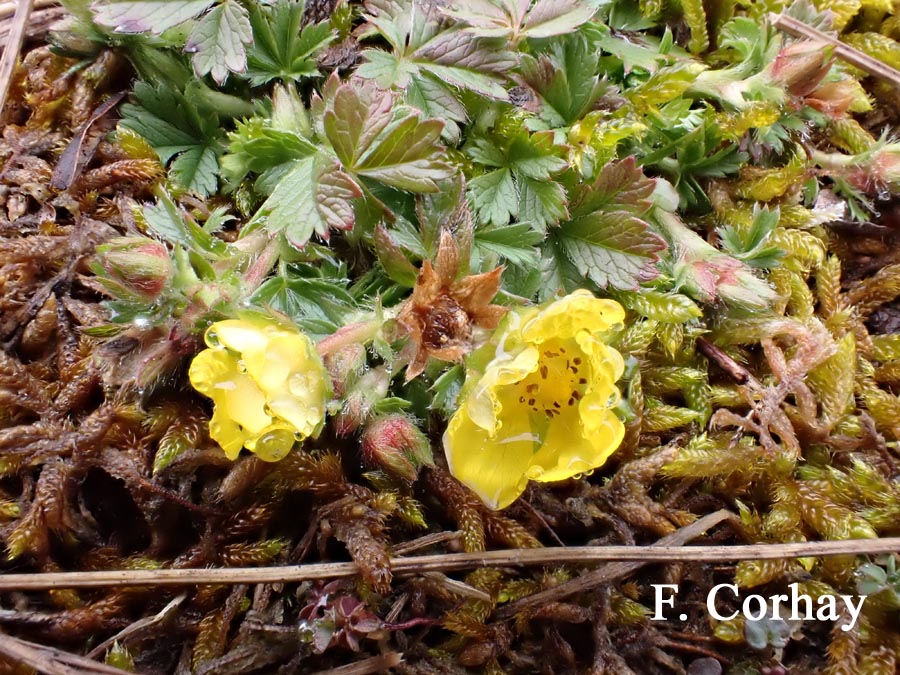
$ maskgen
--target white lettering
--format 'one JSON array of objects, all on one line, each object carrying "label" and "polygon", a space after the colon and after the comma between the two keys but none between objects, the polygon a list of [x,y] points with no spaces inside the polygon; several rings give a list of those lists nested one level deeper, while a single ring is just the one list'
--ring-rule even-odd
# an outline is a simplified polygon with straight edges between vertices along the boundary
[{"label": "white lettering", "polygon": [[[754,621],[761,621],[767,614],[767,606],[766,599],[760,595],[748,595],[745,599],[742,606],[742,613],[747,620]],[[757,606],[757,612],[753,613],[751,605],[755,603]]]},{"label": "white lettering", "polygon": [[730,589],[737,599],[739,590],[737,585],[724,583],[716,585],[712,588],[707,597],[707,609],[710,616],[719,621],[724,621],[731,620],[737,617],[740,612],[736,611],[731,615],[727,616],[719,614],[715,605],[716,597],[719,591],[723,589]]},{"label": "white lettering", "polygon": [[[678,584],[650,584],[654,588],[655,596],[655,613],[650,619],[655,621],[666,620],[661,610],[665,604],[672,609],[674,607],[675,597],[678,591]],[[668,589],[672,590],[672,594],[667,598],[662,597],[662,589]]]},{"label": "white lettering", "polygon": [[837,609],[836,601],[834,596],[824,595],[818,598],[817,602],[821,605],[816,615],[819,620],[828,621],[837,621],[840,615]]},{"label": "white lettering", "polygon": [[846,595],[842,597],[849,611],[850,617],[850,623],[841,626],[841,630],[845,632],[852,630],[856,624],[861,612],[863,604],[867,596],[860,596],[859,599],[858,605],[854,606],[852,596]]}]

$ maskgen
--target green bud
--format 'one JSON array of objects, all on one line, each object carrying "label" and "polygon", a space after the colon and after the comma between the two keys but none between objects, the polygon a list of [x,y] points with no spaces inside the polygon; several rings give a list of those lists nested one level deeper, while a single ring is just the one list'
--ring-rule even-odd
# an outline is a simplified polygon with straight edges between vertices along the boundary
[{"label": "green bud", "polygon": [[97,249],[97,256],[92,266],[99,279],[113,295],[136,301],[153,302],[162,294],[173,274],[173,268],[168,249],[161,243],[145,237],[132,236],[113,238]]}]

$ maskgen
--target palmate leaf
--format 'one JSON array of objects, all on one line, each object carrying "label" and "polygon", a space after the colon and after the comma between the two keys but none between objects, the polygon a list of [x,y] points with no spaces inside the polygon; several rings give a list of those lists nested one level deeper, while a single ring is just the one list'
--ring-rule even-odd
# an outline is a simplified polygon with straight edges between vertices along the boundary
[{"label": "palmate leaf", "polygon": [[[315,233],[327,240],[330,229],[349,229],[357,218],[354,201],[364,196],[382,216],[385,207],[376,194],[400,190],[417,193],[438,192],[438,182],[452,176],[454,170],[442,157],[444,149],[440,142],[442,121],[420,118],[418,111],[398,105],[398,94],[378,88],[374,83],[357,80],[342,84],[336,75],[324,85],[322,96],[315,95],[311,106],[317,124],[308,127],[305,121],[291,130],[271,128],[265,120],[255,118],[241,124],[232,136],[231,151],[223,162],[230,181],[241,180],[250,172],[262,173],[256,184],[257,189],[269,195],[252,220],[272,232],[283,233],[292,246],[301,249]],[[313,127],[318,130],[319,144],[313,142]]]},{"label": "palmate leaf", "polygon": [[659,273],[655,266],[659,259],[658,253],[666,248],[664,240],[650,230],[646,222],[624,211],[598,211],[563,224],[552,234],[562,250],[580,272],[602,288],[611,287],[623,290],[635,290],[639,284],[656,278]]},{"label": "palmate leaf", "polygon": [[[405,90],[407,101],[428,115],[458,122],[466,121],[466,111],[454,89],[466,89],[494,99],[506,100],[505,73],[516,65],[516,59],[496,40],[476,40],[436,12],[433,5],[412,0],[370,0],[366,5],[364,36],[380,36],[390,44],[391,51],[368,49],[361,52],[365,61],[356,72],[359,76],[373,80],[380,86],[386,88],[394,87]],[[458,136],[458,128],[447,125],[454,138]]]},{"label": "palmate leaf", "polygon": [[185,46],[185,52],[193,53],[192,62],[195,74],[200,78],[209,73],[218,84],[222,84],[226,79],[229,72],[243,73],[247,66],[245,45],[253,43],[252,31],[247,10],[234,0],[225,0],[196,23]]},{"label": "palmate leaf", "polygon": [[342,170],[338,162],[328,159],[326,155],[320,153],[315,155],[296,161],[278,183],[269,198],[264,202],[251,222],[262,221],[269,232],[283,232],[288,242],[296,248],[302,248],[315,233],[328,240],[330,228],[349,229],[353,224],[353,210],[349,200],[360,197],[362,192],[356,182]]},{"label": "palmate leaf", "polygon": [[300,29],[304,8],[304,2],[295,0],[277,0],[270,7],[254,1],[250,11],[250,23],[252,27],[253,44],[247,51],[247,74],[253,86],[260,86],[274,79],[285,81],[294,81],[319,74],[316,62],[317,57],[334,38],[334,34],[327,22],[307,25]]},{"label": "palmate leaf", "polygon": [[120,33],[135,33],[150,32],[159,34],[167,30],[199,15],[212,5],[215,0],[111,0],[106,2],[98,1],[91,6],[96,23],[111,28]]},{"label": "palmate leaf", "polygon": [[570,202],[571,219],[552,232],[551,236],[558,250],[563,253],[579,272],[601,287],[611,287],[624,290],[635,289],[640,283],[652,280],[659,274],[655,264],[659,261],[658,253],[666,249],[665,240],[649,229],[649,225],[639,216],[648,210],[655,182],[643,175],[633,157],[607,164],[592,184],[579,184],[572,188]]},{"label": "palmate leaf", "polygon": [[338,86],[326,106],[323,121],[325,134],[345,170],[357,176],[369,178],[398,189],[414,192],[435,192],[439,189],[436,182],[452,176],[452,168],[442,157],[443,149],[439,141],[443,122],[435,119],[421,120],[416,112],[410,109],[395,111],[397,100],[396,94],[378,88],[373,82],[357,84],[349,83]]},{"label": "palmate leaf", "polygon": [[142,135],[159,155],[162,162],[166,163],[175,156],[180,155],[171,163],[170,177],[181,186],[205,196],[215,191],[218,171],[218,156],[222,153],[224,133],[220,127],[216,117],[201,113],[191,99],[179,91],[165,84],[154,86],[144,82],[139,82],[134,85],[133,95],[135,102],[123,104],[121,108],[122,117],[120,125]]},{"label": "palmate leaf", "polygon": [[531,6],[531,0],[466,0],[457,3],[444,13],[467,24],[466,31],[475,36],[505,38],[515,45],[523,38],[543,38],[569,33],[590,20],[597,8],[597,4],[589,0],[538,0]]},{"label": "palmate leaf", "polygon": [[474,139],[467,149],[468,154],[478,163],[495,169],[471,179],[469,189],[478,221],[496,226],[506,225],[514,217],[523,222],[528,222],[541,230],[567,216],[565,189],[551,177],[568,166],[563,158],[564,148],[555,144],[553,133],[548,131],[531,133],[521,127],[512,138],[481,137]]},{"label": "palmate leaf", "polygon": [[521,69],[524,79],[542,99],[542,106],[539,115],[551,128],[558,128],[572,125],[587,114],[606,90],[606,85],[601,83],[598,75],[597,58],[598,49],[582,34],[572,34],[552,42],[547,52],[536,55],[522,55]]}]

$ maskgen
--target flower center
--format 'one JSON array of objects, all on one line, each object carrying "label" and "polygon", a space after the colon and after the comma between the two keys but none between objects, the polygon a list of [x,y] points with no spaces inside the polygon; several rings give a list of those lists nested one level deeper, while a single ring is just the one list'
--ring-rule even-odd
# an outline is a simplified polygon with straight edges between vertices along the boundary
[{"label": "flower center", "polygon": [[469,318],[467,314],[457,301],[448,295],[444,294],[438,297],[428,310],[424,320],[422,339],[423,344],[430,349],[439,349],[461,340],[466,341],[471,337],[472,331]]},{"label": "flower center", "polygon": [[590,369],[580,347],[572,340],[551,340],[540,345],[539,368],[516,385],[519,403],[529,407],[533,412],[551,419],[561,414],[565,408],[576,406],[586,391]]}]

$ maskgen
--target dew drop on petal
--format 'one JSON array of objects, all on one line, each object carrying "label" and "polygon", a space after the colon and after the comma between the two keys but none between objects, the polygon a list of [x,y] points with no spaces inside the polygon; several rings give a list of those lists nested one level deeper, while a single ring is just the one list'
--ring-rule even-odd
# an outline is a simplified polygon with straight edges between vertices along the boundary
[{"label": "dew drop on petal", "polygon": [[306,394],[309,389],[309,380],[305,374],[301,373],[293,373],[288,380],[288,389],[293,396],[300,396]]},{"label": "dew drop on petal", "polygon": [[259,457],[265,461],[278,461],[282,459],[289,453],[293,446],[294,442],[294,434],[290,431],[286,429],[274,429],[262,435],[257,441],[253,450]]}]

